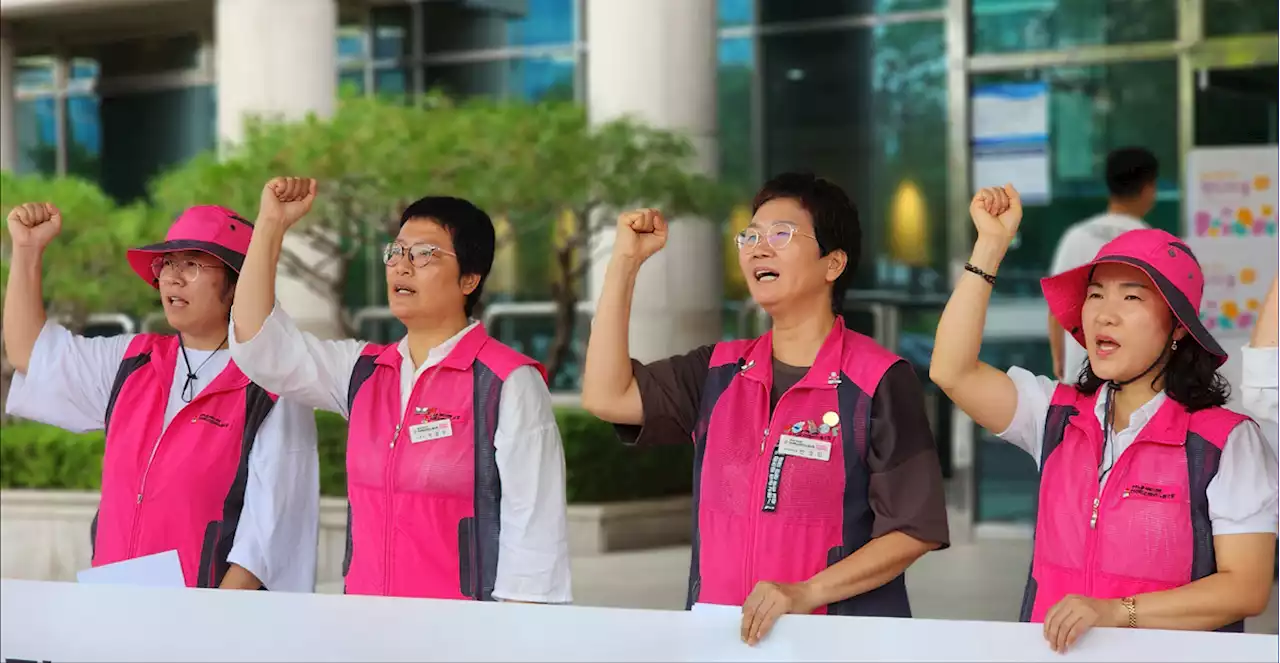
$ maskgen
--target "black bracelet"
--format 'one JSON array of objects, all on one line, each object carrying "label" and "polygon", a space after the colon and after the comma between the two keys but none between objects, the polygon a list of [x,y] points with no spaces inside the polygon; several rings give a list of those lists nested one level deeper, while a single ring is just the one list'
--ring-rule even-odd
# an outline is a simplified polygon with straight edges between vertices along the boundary
[{"label": "black bracelet", "polygon": [[994,286],[996,280],[996,276],[988,273],[975,266],[970,263],[965,263],[964,269],[981,277],[991,285]]}]

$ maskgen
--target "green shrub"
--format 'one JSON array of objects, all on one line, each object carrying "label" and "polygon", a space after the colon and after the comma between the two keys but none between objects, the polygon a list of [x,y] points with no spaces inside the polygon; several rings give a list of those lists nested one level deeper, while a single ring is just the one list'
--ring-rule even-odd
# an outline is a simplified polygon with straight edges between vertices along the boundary
[{"label": "green shrub", "polygon": [[574,503],[619,501],[691,494],[693,443],[647,448],[628,447],[620,443],[611,425],[581,410],[563,409],[556,412],[566,457],[568,502]]},{"label": "green shrub", "polygon": [[[689,494],[691,490],[692,444],[683,444],[651,449],[629,448],[619,443],[610,425],[580,410],[563,409],[556,412],[566,455],[568,496],[570,502],[609,502]],[[0,428],[0,488],[67,490],[96,490],[100,485],[104,441],[102,433],[74,434],[46,425],[30,422],[18,422]],[[338,414],[319,412],[317,418],[321,493],[327,496],[346,496],[345,456],[346,422]]]},{"label": "green shrub", "polygon": [[31,422],[19,422],[0,428],[0,488],[16,488],[74,490],[96,490],[100,485],[104,447],[104,435],[100,432],[81,434],[70,433],[54,427]]},{"label": "green shrub", "polygon": [[320,484],[321,494],[327,496],[346,497],[346,447],[347,421],[340,415],[332,412],[316,411],[316,417],[320,472]]}]

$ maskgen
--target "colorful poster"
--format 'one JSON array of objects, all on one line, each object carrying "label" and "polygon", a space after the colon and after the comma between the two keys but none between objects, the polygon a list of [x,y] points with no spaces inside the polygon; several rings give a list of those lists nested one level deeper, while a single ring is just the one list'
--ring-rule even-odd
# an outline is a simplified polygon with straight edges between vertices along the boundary
[{"label": "colorful poster", "polygon": [[1275,146],[1261,147],[1196,149],[1187,158],[1186,208],[1188,215],[1185,236],[1205,269],[1206,287],[1202,318],[1212,332],[1226,336],[1247,335],[1256,319],[1262,299],[1277,271],[1277,211],[1280,205],[1277,186],[1278,152]]},{"label": "colorful poster", "polygon": [[1280,207],[1280,153],[1275,146],[1202,148],[1191,151],[1186,161],[1184,237],[1204,268],[1206,283],[1201,318],[1231,358],[1221,371],[1233,387],[1232,407],[1239,406],[1240,350],[1248,341],[1269,286],[1277,274],[1280,251],[1277,212]]}]

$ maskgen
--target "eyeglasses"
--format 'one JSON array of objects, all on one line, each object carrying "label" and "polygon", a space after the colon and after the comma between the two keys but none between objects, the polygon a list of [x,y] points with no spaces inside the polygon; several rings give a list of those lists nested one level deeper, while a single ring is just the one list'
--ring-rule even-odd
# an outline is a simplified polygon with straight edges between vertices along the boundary
[{"label": "eyeglasses", "polygon": [[203,269],[222,269],[221,265],[203,263],[192,259],[176,259],[164,257],[156,257],[151,262],[151,268],[154,276],[158,279],[167,271],[178,276],[182,281],[193,282],[198,279]]},{"label": "eyeglasses", "polygon": [[[816,240],[816,236],[800,231],[794,224],[787,222],[776,222],[772,223],[764,234],[768,245],[776,250],[780,250],[788,246],[794,235],[799,235],[812,238]],[[737,234],[734,240],[739,251],[753,249],[758,245],[762,233],[755,228],[748,227]]]},{"label": "eyeglasses", "polygon": [[393,242],[386,245],[383,252],[384,264],[389,267],[395,266],[407,252],[410,257],[410,262],[414,267],[419,268],[426,267],[437,253],[457,257],[454,253],[430,244],[418,244],[408,247],[398,242]]}]

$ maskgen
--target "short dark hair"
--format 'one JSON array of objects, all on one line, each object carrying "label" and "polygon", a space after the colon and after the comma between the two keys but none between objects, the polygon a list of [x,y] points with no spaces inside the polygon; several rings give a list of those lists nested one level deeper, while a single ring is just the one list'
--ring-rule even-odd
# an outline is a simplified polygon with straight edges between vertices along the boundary
[{"label": "short dark hair", "polygon": [[[1178,345],[1177,350],[1172,350],[1165,366],[1151,375],[1152,385],[1163,375],[1165,381],[1164,390],[1171,399],[1193,412],[1213,407],[1220,407],[1226,404],[1230,397],[1230,385],[1218,371],[1218,359],[1188,335]],[[1077,388],[1082,393],[1092,395],[1107,382],[1092,373],[1090,364],[1086,361],[1079,374]]]},{"label": "short dark hair", "polygon": [[1159,175],[1158,160],[1149,150],[1139,147],[1124,147],[1110,152],[1106,161],[1106,182],[1110,195],[1117,198],[1131,198],[1140,194],[1146,186],[1155,184]]},{"label": "short dark hair", "polygon": [[236,288],[238,282],[239,272],[232,268],[228,267],[223,270],[225,275],[223,290],[223,297],[234,296]]},{"label": "short dark hair", "polygon": [[460,275],[475,274],[480,277],[476,287],[467,297],[464,309],[466,315],[470,317],[482,296],[484,284],[492,268],[495,252],[496,237],[493,223],[489,215],[468,200],[445,196],[428,196],[415,201],[406,208],[401,216],[400,227],[411,220],[418,219],[435,221],[451,234],[454,252],[460,268]]},{"label": "short dark hair", "polygon": [[862,236],[857,209],[844,190],[831,181],[806,172],[787,172],[775,176],[767,181],[755,197],[752,204],[753,215],[763,205],[774,199],[793,199],[812,216],[816,239],[822,255],[828,255],[836,250],[843,250],[847,256],[846,268],[833,284],[831,303],[833,312],[839,315],[847,291],[852,283],[859,265]]}]

